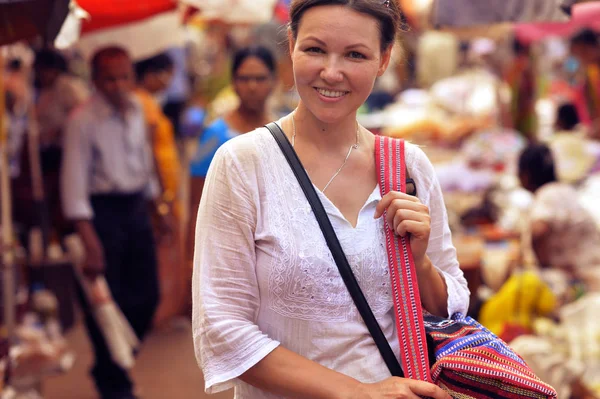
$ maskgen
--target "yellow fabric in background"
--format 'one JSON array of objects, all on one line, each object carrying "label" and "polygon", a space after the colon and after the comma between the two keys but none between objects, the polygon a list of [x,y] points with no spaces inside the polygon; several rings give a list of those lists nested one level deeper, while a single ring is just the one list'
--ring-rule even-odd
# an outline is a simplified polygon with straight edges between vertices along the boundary
[{"label": "yellow fabric in background", "polygon": [[[157,165],[157,169],[163,185],[163,194],[168,193],[173,196],[173,200],[178,197],[180,186],[181,166],[178,153],[173,126],[169,119],[165,116],[157,102],[150,93],[142,89],[137,89],[136,94],[142,105],[146,118],[147,123],[153,134],[152,146]],[[180,215],[180,201],[174,202],[174,211],[177,217]]]},{"label": "yellow fabric in background", "polygon": [[548,315],[554,311],[557,304],[557,299],[550,289],[535,272],[520,272],[512,275],[497,293],[488,300],[482,307],[479,318],[480,323],[497,335],[501,334],[506,324],[515,324],[527,329],[531,329],[535,318]]}]

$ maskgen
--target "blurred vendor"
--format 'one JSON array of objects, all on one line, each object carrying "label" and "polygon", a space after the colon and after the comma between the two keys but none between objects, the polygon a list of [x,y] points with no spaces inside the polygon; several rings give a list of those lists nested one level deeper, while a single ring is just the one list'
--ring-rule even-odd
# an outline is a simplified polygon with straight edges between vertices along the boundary
[{"label": "blurred vendor", "polygon": [[172,204],[173,209],[168,209],[179,215],[181,211],[180,204],[175,201],[178,195],[180,187],[181,167],[172,123],[163,112],[156,98],[166,90],[173,77],[173,62],[167,54],[160,54],[139,62],[135,66],[138,84],[135,94],[142,105],[149,130],[156,166],[162,189],[163,200],[167,203]]},{"label": "blurred vendor", "polygon": [[524,188],[535,194],[530,216],[530,226],[532,246],[539,263],[542,267],[560,270],[570,279],[580,280],[590,291],[600,291],[600,230],[593,218],[579,202],[577,191],[570,185],[558,182],[553,154],[547,145],[531,145],[522,152],[519,161],[519,177]]},{"label": "blurred vendor", "polygon": [[574,184],[578,184],[589,176],[594,170],[595,164],[600,160],[598,156],[598,147],[600,147],[600,143],[587,139],[583,130],[580,124],[580,120],[575,105],[570,103],[566,103],[559,106],[557,111],[556,132],[553,136],[549,138],[549,143],[555,162],[557,178],[562,182]]},{"label": "blurred vendor", "polygon": [[536,90],[535,71],[528,46],[516,39],[513,43],[514,59],[507,71],[505,75],[505,79],[511,90],[511,105],[512,127],[530,140],[535,140],[537,131],[537,125],[535,107],[535,95]]},{"label": "blurred vendor", "polygon": [[571,52],[580,62],[584,69],[585,77],[584,81],[580,89],[577,105],[580,117],[583,123],[590,127],[590,137],[595,139],[600,140],[600,40],[596,32],[590,29],[585,29],[571,38]]},{"label": "blurred vendor", "polygon": [[[105,277],[115,302],[123,312],[140,340],[149,332],[159,298],[155,244],[148,204],[156,196],[154,168],[143,109],[133,94],[135,82],[131,58],[125,50],[117,47],[100,49],[92,59],[92,75],[97,90],[88,102],[76,112],[68,122],[65,136],[61,183],[63,207],[66,216],[74,222],[85,247],[86,258],[83,270],[86,276],[92,280],[101,275]],[[102,399],[133,399],[133,383],[127,371],[115,363],[90,306],[84,300],[83,309],[88,333],[95,352],[95,364],[91,372]],[[155,209],[160,209],[160,202],[155,202]]]},{"label": "blurred vendor", "polygon": [[173,62],[167,54],[163,53],[139,62],[135,66],[138,86],[135,93],[143,108],[160,188],[161,207],[160,211],[164,218],[168,219],[171,230],[168,235],[162,235],[160,229],[161,225],[155,223],[155,237],[169,239],[159,241],[157,247],[161,301],[154,321],[158,324],[181,312],[187,291],[184,287],[183,253],[184,249],[182,243],[182,223],[183,209],[180,193],[182,181],[182,171],[173,124],[164,113],[159,104],[157,98],[164,93],[172,79],[174,68]]},{"label": "blurred vendor", "polygon": [[[232,64],[233,87],[239,100],[238,107],[223,117],[217,119],[204,130],[198,139],[197,148],[190,163],[191,185],[190,191],[192,212],[196,212],[204,185],[204,181],[213,157],[222,144],[238,135],[252,131],[274,120],[275,116],[268,110],[268,100],[276,86],[276,63],[274,55],[265,47],[259,46],[243,47],[235,53]],[[193,242],[195,223],[190,223],[188,246],[190,255],[193,250]]]},{"label": "blurred vendor", "polygon": [[42,169],[46,201],[52,224],[52,228],[60,234],[65,233],[67,228],[63,219],[60,205],[59,174],[62,156],[63,137],[66,123],[70,114],[79,106],[85,102],[89,96],[90,92],[86,82],[68,73],[68,66],[66,58],[60,53],[51,49],[44,49],[36,53],[34,65],[35,81],[37,89],[36,114],[39,127],[39,140]]}]

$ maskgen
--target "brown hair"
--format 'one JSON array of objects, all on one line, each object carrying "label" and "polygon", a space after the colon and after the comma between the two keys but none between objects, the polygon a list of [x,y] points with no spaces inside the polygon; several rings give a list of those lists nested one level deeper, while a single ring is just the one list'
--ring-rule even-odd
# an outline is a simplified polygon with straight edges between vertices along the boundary
[{"label": "brown hair", "polygon": [[317,6],[334,5],[341,5],[360,13],[374,17],[379,22],[381,45],[381,50],[384,51],[394,43],[397,33],[406,29],[406,23],[404,17],[397,0],[292,0],[290,8],[290,22],[289,27],[294,38],[297,38],[299,26],[304,13],[309,9]]}]

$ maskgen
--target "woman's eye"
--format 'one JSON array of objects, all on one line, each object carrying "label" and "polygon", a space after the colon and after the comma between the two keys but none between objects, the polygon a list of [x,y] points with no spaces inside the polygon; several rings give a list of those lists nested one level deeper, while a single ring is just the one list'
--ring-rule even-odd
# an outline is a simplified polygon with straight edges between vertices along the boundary
[{"label": "woman's eye", "polygon": [[365,59],[366,57],[361,53],[354,51],[352,52],[350,52],[349,55],[350,58],[359,59]]},{"label": "woman's eye", "polygon": [[304,51],[311,53],[323,53],[323,50],[317,47],[311,47],[309,48],[308,48]]}]

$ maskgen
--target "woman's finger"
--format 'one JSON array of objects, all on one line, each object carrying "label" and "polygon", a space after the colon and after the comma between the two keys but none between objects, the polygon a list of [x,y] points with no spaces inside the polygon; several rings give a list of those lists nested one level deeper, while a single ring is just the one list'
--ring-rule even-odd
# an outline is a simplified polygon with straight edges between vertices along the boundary
[{"label": "woman's finger", "polygon": [[414,237],[419,238],[426,236],[428,232],[429,228],[425,223],[421,222],[413,221],[409,220],[405,220],[400,222],[394,231],[401,237],[405,237],[408,234],[412,234]]},{"label": "woman's finger", "polygon": [[412,203],[418,203],[420,202],[418,198],[401,192],[391,191],[383,197],[381,201],[378,203],[374,217],[376,219],[382,216],[386,209],[388,209],[394,200],[406,200]]},{"label": "woman's finger", "polygon": [[403,210],[409,210],[417,212],[422,213],[428,214],[428,208],[424,205],[419,202],[414,202],[408,201],[404,199],[395,199],[390,205],[387,209],[386,215],[386,219],[391,227],[393,225],[394,217],[398,211]]},{"label": "woman's finger", "polygon": [[452,397],[446,392],[437,386],[433,384],[427,382],[415,380],[410,380],[409,387],[413,393],[422,397],[427,397],[435,399],[452,399]]},{"label": "woman's finger", "polygon": [[410,391],[410,389],[408,389],[408,392],[404,392],[399,394],[399,396],[395,396],[395,398],[400,399],[421,399],[420,397]]},{"label": "woman's finger", "polygon": [[407,209],[399,209],[394,213],[392,224],[390,224],[390,228],[391,228],[395,231],[400,223],[403,221],[410,221],[410,220],[419,222],[424,223],[428,222],[429,215],[419,212]]}]

